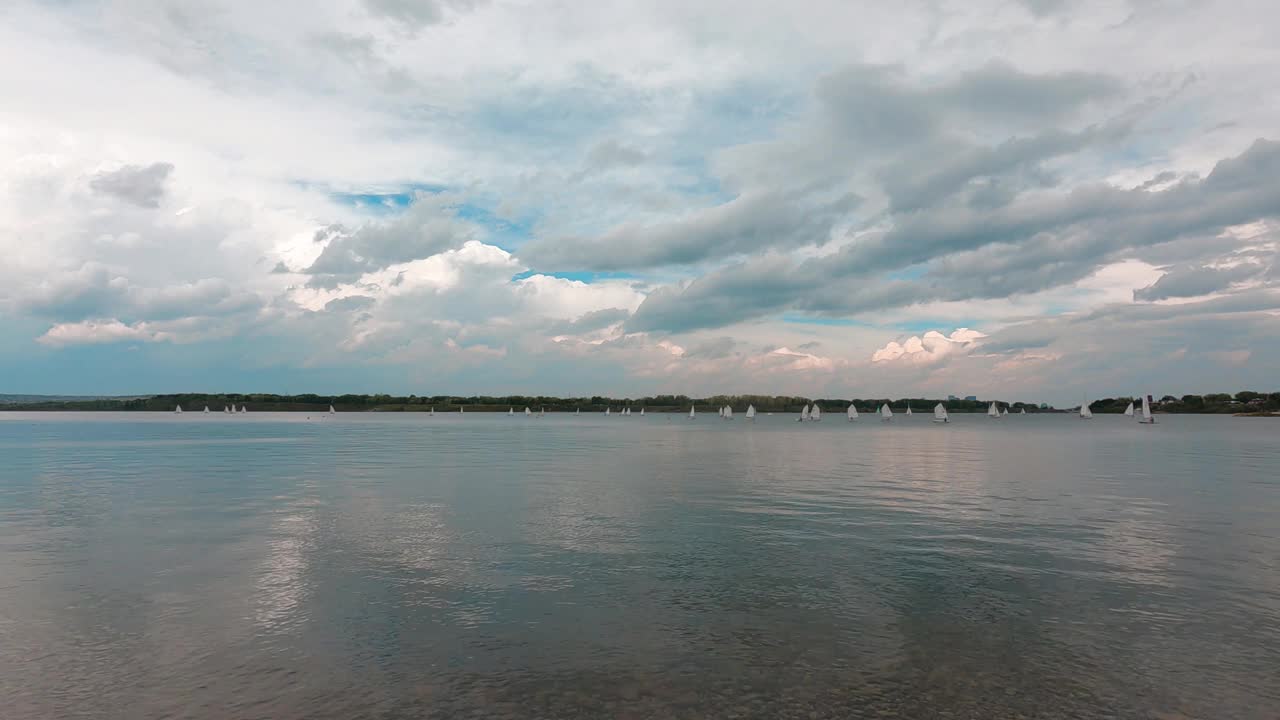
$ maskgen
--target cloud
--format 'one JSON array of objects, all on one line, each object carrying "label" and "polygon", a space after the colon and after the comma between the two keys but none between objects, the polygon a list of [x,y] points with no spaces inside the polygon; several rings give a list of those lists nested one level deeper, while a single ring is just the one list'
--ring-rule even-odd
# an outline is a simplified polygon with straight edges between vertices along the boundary
[{"label": "cloud", "polygon": [[[833,254],[799,261],[773,257],[713,271],[680,288],[668,287],[651,293],[629,326],[645,330],[677,330],[718,326],[792,309],[828,314],[854,314],[933,301],[957,301],[1037,292],[1081,280],[1126,252],[1140,255],[1143,248],[1198,235],[1222,233],[1234,226],[1280,216],[1280,187],[1266,179],[1280,172],[1280,143],[1258,140],[1239,156],[1222,160],[1204,180],[1188,180],[1161,191],[1134,190],[1098,185],[1046,196],[1029,197],[995,210],[951,207],[902,215],[888,231],[865,234]],[[918,281],[885,279],[883,273],[915,266],[924,268]]]},{"label": "cloud", "polygon": [[38,339],[41,344],[57,348],[78,345],[87,345],[113,343],[130,341],[155,342],[171,339],[167,334],[149,329],[145,323],[131,326],[116,320],[106,320],[56,324]]},{"label": "cloud", "polygon": [[1156,301],[1169,299],[1201,296],[1228,289],[1233,283],[1244,281],[1260,274],[1265,268],[1249,263],[1244,263],[1228,267],[1217,267],[1190,265],[1172,267],[1153,284],[1133,291],[1134,301]]},{"label": "cloud", "polygon": [[123,200],[145,208],[157,208],[165,193],[165,184],[174,166],[168,163],[155,163],[147,166],[128,165],[114,171],[99,173],[90,179],[90,186],[97,192]]},{"label": "cloud", "polygon": [[604,171],[617,167],[638,166],[648,159],[648,155],[639,150],[614,140],[607,140],[594,145],[587,153],[585,164],[587,170],[594,172]]},{"label": "cloud", "polygon": [[938,331],[928,331],[922,336],[912,336],[902,343],[891,341],[871,355],[871,360],[876,363],[901,362],[924,365],[940,362],[953,352],[960,350],[966,350],[975,342],[988,336],[982,333],[966,328],[959,328],[946,337]]},{"label": "cloud", "polygon": [[338,225],[325,228],[316,235],[316,242],[323,244],[323,250],[303,272],[317,277],[313,282],[319,286],[353,278],[394,265],[428,257],[449,249],[459,247],[483,235],[477,226],[458,218],[456,200],[443,196],[419,195],[406,212],[388,221],[373,221],[351,231]]},{"label": "cloud", "polygon": [[445,21],[449,13],[468,11],[481,4],[481,0],[363,0],[365,8],[372,14],[393,21],[410,30],[418,30],[426,26],[438,24]]},{"label": "cloud", "polygon": [[777,247],[795,247],[809,244],[821,246],[829,240],[835,226],[860,204],[859,198],[848,194],[831,198],[810,198],[776,194],[740,196],[722,205],[696,212],[678,221],[660,225],[635,225],[616,228],[597,238],[559,238],[535,241],[522,250],[521,256],[536,267],[558,270],[581,269],[600,271],[631,270],[697,262]]}]

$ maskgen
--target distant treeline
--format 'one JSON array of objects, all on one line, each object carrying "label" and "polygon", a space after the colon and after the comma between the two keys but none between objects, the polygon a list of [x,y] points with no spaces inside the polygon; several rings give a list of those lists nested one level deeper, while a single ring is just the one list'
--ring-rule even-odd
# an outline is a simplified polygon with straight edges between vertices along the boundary
[{"label": "distant treeline", "polygon": [[[1228,414],[1251,412],[1274,412],[1280,410],[1280,392],[1267,393],[1252,391],[1241,391],[1234,394],[1222,393],[1214,393],[1202,395],[1184,395],[1180,397],[1165,395],[1156,400],[1154,410],[1163,413]],[[1094,413],[1123,412],[1130,401],[1140,404],[1141,398],[1106,398],[1091,402],[1091,409]]]},{"label": "distant treeline", "polygon": [[[940,401],[952,412],[983,412],[991,401],[947,400],[924,398],[865,398],[847,399],[752,395],[719,395],[696,399],[682,395],[664,395],[633,398],[618,398],[599,396],[566,398],[546,396],[443,396],[339,395],[211,394],[190,393],[161,395],[140,398],[55,401],[3,404],[0,408],[15,410],[169,411],[178,406],[189,412],[209,407],[211,411],[220,411],[229,406],[246,406],[252,411],[326,411],[331,404],[339,411],[421,412],[433,409],[437,412],[456,412],[461,408],[469,412],[506,412],[510,407],[521,413],[525,407],[550,412],[602,412],[607,408],[644,408],[648,412],[686,412],[694,405],[700,412],[713,411],[726,405],[740,413],[753,404],[759,412],[800,412],[804,406],[816,403],[826,412],[843,413],[852,402],[860,412],[871,412],[887,403],[896,411],[905,411],[908,406],[919,412],[930,411]],[[1028,413],[1046,411],[1034,403],[995,401],[1014,412],[1026,408]]]},{"label": "distant treeline", "polygon": [[[17,410],[160,411],[170,411],[180,405],[188,412],[201,410],[206,406],[217,412],[228,406],[246,406],[252,411],[326,411],[330,404],[342,412],[376,411],[387,412],[457,412],[460,408],[470,412],[504,412],[513,407],[519,413],[526,407],[549,412],[602,412],[607,408],[644,408],[648,412],[687,412],[692,405],[701,412],[714,411],[726,405],[741,413],[751,404],[760,412],[800,412],[805,405],[817,403],[826,413],[843,413],[851,403],[862,413],[874,411],[887,402],[896,413],[909,407],[918,412],[929,412],[939,401],[951,412],[985,412],[992,401],[1012,412],[1057,412],[1054,408],[1022,401],[921,398],[810,398],[790,396],[724,395],[697,398],[681,395],[664,395],[634,398],[523,396],[446,396],[336,395],[214,394],[188,393],[145,397],[0,403],[0,409]],[[1223,394],[1166,396],[1157,401],[1156,411],[1178,413],[1226,413],[1280,410],[1280,392],[1267,394],[1244,390],[1234,395]],[[1094,413],[1121,413],[1130,402],[1140,403],[1140,398],[1121,397],[1096,400],[1090,403]]]}]

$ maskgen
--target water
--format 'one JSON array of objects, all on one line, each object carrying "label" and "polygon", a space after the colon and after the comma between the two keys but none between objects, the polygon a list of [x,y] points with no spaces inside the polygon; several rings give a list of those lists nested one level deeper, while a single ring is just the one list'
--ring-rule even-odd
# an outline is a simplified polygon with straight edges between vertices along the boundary
[{"label": "water", "polygon": [[380,415],[0,414],[0,715],[16,718],[705,718],[1276,718],[1280,701],[1280,420],[1173,416],[1150,428],[1113,415],[1085,422],[1066,416],[957,417],[944,427],[925,416],[799,425],[790,417],[689,421],[682,417]]}]

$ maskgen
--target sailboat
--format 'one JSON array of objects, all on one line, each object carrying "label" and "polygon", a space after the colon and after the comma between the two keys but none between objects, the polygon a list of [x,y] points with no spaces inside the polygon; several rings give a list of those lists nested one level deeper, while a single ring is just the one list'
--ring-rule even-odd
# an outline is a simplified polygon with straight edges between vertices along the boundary
[{"label": "sailboat", "polygon": [[538,418],[541,418],[545,416],[545,407],[540,407],[540,412],[539,410]]},{"label": "sailboat", "polygon": [[465,412],[464,408],[460,406],[459,409],[459,413],[461,414],[465,414]]},{"label": "sailboat", "polygon": [[1125,410],[1123,414],[1128,417],[1133,417],[1135,413],[1135,407],[1133,402],[1130,402]]},{"label": "sailboat", "polygon": [[1092,419],[1093,415],[1090,408],[1088,403],[1086,402],[1080,406],[1079,413],[1079,417],[1082,419]]},{"label": "sailboat", "polygon": [[607,407],[605,413],[606,416],[610,416],[611,414],[611,408]]},{"label": "sailboat", "polygon": [[532,414],[530,408],[526,406],[524,409],[524,415],[527,417],[531,415]]},{"label": "sailboat", "polygon": [[696,406],[691,405],[691,408],[689,414],[689,419],[695,419],[696,415]]},{"label": "sailboat", "polygon": [[799,419],[800,422],[808,421],[810,418],[810,407],[807,403],[803,409],[801,415]]},{"label": "sailboat", "polygon": [[207,405],[205,407],[204,405],[203,412],[204,414],[208,414],[210,411]]},{"label": "sailboat", "polygon": [[906,416],[910,416],[913,414],[910,406],[908,402],[908,404],[905,413]]},{"label": "sailboat", "polygon": [[575,408],[575,415],[580,415],[580,408]]},{"label": "sailboat", "polygon": [[222,411],[226,414],[230,414],[231,410],[228,406],[224,406],[224,411]]},{"label": "sailboat", "polygon": [[514,416],[514,410],[513,408],[509,408],[508,412],[508,416]]},{"label": "sailboat", "polygon": [[756,416],[756,411],[753,404],[749,404],[745,414],[746,419],[750,420],[754,420]]},{"label": "sailboat", "polygon": [[733,420],[733,409],[729,406],[725,406],[724,410],[726,411],[724,416],[726,420]]},{"label": "sailboat", "polygon": [[847,409],[847,417],[848,421],[852,422],[858,420],[858,412],[856,408],[853,404],[850,404]]},{"label": "sailboat", "polygon": [[434,407],[431,407],[429,411],[429,416],[433,417],[434,415]]},{"label": "sailboat", "polygon": [[1007,407],[1003,409],[1002,408],[1001,417],[1007,417],[1008,413],[1008,409]]},{"label": "sailboat", "polygon": [[174,412],[176,414],[181,414],[183,411],[180,405],[176,405]]},{"label": "sailboat", "polygon": [[645,408],[642,407],[639,414],[643,417],[644,415],[645,417]]},{"label": "sailboat", "polygon": [[247,413],[247,407],[246,405],[242,405],[239,411],[239,413],[244,414],[242,413]]},{"label": "sailboat", "polygon": [[880,411],[881,417],[883,421],[887,422],[892,421],[893,415],[892,411],[889,405],[886,403],[881,405]]},{"label": "sailboat", "polygon": [[992,402],[989,406],[989,408],[987,412],[987,416],[993,418],[997,418],[1001,417],[1000,412],[995,402]]},{"label": "sailboat", "polygon": [[1139,421],[1140,424],[1147,424],[1154,425],[1156,422],[1151,410],[1151,395],[1145,395],[1142,399],[1142,407],[1141,411],[1142,415]]},{"label": "sailboat", "polygon": [[330,405],[328,411],[329,414],[336,414],[336,410],[333,405]]},{"label": "sailboat", "polygon": [[933,422],[948,423],[949,419],[947,411],[942,403],[938,403],[934,409],[934,413]]},{"label": "sailboat", "polygon": [[1027,414],[1025,408],[1022,408],[1019,413],[1020,415],[1024,415]]},{"label": "sailboat", "polygon": [[810,421],[821,421],[821,410],[818,404],[814,403],[810,417]]}]

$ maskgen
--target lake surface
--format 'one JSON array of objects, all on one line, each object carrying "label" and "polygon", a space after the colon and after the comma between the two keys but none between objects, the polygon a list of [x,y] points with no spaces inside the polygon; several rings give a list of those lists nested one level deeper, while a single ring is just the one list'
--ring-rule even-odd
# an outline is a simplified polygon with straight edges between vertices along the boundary
[{"label": "lake surface", "polygon": [[1152,428],[1121,417],[959,416],[943,427],[922,414],[885,424],[871,418],[800,424],[785,416],[740,419],[553,415],[533,420],[496,415],[280,414],[0,413],[0,715],[15,718],[636,718],[1280,718],[1280,420],[1166,415]]}]

